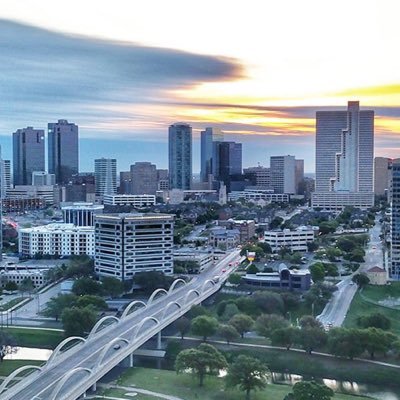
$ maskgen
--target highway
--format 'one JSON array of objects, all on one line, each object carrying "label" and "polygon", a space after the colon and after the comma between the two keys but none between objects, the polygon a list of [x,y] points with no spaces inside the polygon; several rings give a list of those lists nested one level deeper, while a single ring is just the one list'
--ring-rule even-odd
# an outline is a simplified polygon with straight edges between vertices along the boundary
[{"label": "highway", "polygon": [[[343,323],[353,298],[357,290],[357,285],[353,284],[350,276],[345,278],[337,285],[338,289],[333,295],[332,299],[327,305],[321,314],[316,318],[325,326],[332,324],[332,326],[341,326]],[[383,256],[382,243],[379,237],[381,230],[381,226],[377,218],[375,224],[369,231],[370,240],[366,250],[365,261],[357,272],[363,272],[374,266],[383,267]]]},{"label": "highway", "polygon": [[[106,327],[85,342],[77,345],[51,360],[51,358],[41,371],[35,372],[0,394],[0,400],[75,400],[110,370],[162,329],[189,310],[192,305],[197,304],[219,290],[222,283],[226,280],[234,266],[240,259],[240,250],[234,250],[216,265],[196,277],[190,282],[181,286],[177,285],[171,293],[162,297],[156,297],[153,302],[123,318],[118,322]],[[215,276],[219,276],[217,283],[210,282]],[[180,307],[174,303],[179,303]]]}]

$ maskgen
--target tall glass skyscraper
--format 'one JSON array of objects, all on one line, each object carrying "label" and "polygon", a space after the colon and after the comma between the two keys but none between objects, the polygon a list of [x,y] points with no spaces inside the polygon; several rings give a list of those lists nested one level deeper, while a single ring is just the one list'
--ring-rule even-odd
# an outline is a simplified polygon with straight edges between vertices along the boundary
[{"label": "tall glass skyscraper", "polygon": [[224,138],[223,133],[219,129],[208,127],[203,131],[201,133],[201,167],[200,176],[201,182],[207,182],[209,178],[209,175],[213,173],[213,165],[216,162],[215,157],[215,150],[216,142],[222,142]]},{"label": "tall glass skyscraper", "polygon": [[390,198],[391,196],[391,240],[390,253],[389,276],[393,279],[400,280],[400,159],[395,159],[392,163],[392,180]]},{"label": "tall glass skyscraper", "polygon": [[169,177],[170,189],[178,189],[187,190],[191,188],[192,176],[192,129],[190,125],[183,123],[177,123],[169,126]]},{"label": "tall glass skyscraper", "polygon": [[48,172],[55,175],[57,184],[65,184],[71,181],[72,175],[79,173],[79,151],[78,130],[78,126],[65,120],[58,120],[58,123],[48,123]]},{"label": "tall glass skyscraper", "polygon": [[95,192],[96,196],[102,196],[105,194],[116,194],[117,184],[116,180],[117,172],[117,159],[112,159],[102,158],[100,159],[95,159]]},{"label": "tall glass skyscraper", "polygon": [[23,129],[19,129],[13,133],[13,177],[15,185],[32,185],[32,171],[45,171],[45,163],[44,130],[36,129],[32,127],[28,127]]}]

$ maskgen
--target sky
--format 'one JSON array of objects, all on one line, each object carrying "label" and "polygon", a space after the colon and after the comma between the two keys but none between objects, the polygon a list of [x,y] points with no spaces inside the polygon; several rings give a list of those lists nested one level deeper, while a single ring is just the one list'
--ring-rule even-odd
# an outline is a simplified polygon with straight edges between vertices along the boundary
[{"label": "sky", "polygon": [[100,157],[117,157],[119,170],[127,170],[135,161],[151,161],[161,168],[167,168],[167,134],[169,124],[180,121],[191,123],[194,135],[194,172],[199,170],[199,132],[209,125],[221,128],[228,139],[243,142],[243,166],[268,165],[270,155],[292,154],[305,160],[305,171],[314,172],[315,112],[319,110],[344,109],[348,100],[359,100],[362,108],[375,110],[375,156],[400,157],[400,53],[398,49],[400,3],[396,0],[246,0],[191,1],[183,0],[106,0],[1,0],[0,15],[0,142],[5,157],[11,157],[11,132],[27,126],[45,129],[48,123],[64,118],[79,125],[81,138],[80,155],[81,171],[93,171],[93,159]]}]

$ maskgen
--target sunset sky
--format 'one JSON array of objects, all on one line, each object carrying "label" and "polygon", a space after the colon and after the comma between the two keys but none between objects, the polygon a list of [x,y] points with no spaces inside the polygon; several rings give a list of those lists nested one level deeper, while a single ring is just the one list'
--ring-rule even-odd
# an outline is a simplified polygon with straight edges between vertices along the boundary
[{"label": "sunset sky", "polygon": [[269,155],[292,154],[305,159],[306,171],[314,171],[314,119],[316,110],[344,108],[348,100],[360,100],[362,107],[375,110],[375,154],[400,158],[400,76],[399,25],[400,3],[396,0],[301,0],[229,0],[177,0],[115,1],[89,0],[0,0],[0,141],[6,157],[11,157],[11,132],[26,126],[45,128],[48,121],[67,119],[79,125],[81,139],[81,171],[93,170],[93,159],[101,156],[119,158],[118,170],[123,170],[136,161],[150,160],[160,167],[167,167],[167,132],[169,124],[179,121],[189,122],[194,128],[194,172],[199,170],[199,131],[207,126],[221,127],[229,139],[243,142],[243,166],[268,165]]}]

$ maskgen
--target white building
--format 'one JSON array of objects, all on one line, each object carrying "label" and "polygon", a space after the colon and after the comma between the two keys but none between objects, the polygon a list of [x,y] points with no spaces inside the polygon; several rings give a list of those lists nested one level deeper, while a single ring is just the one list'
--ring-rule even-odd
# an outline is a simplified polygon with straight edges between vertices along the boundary
[{"label": "white building", "polygon": [[228,199],[231,201],[235,201],[240,199],[244,199],[247,201],[252,201],[256,202],[262,200],[266,202],[271,203],[278,202],[285,203],[289,202],[290,198],[289,194],[281,193],[275,193],[271,190],[257,189],[247,188],[243,191],[233,191],[228,194]]},{"label": "white building", "polygon": [[0,281],[2,288],[9,282],[13,282],[19,285],[26,279],[31,279],[31,280],[35,288],[42,286],[48,282],[47,275],[47,270],[24,270],[26,271],[17,270],[3,271],[0,272]]},{"label": "white building", "polygon": [[78,255],[85,255],[94,256],[94,228],[89,226],[76,226],[72,224],[64,224],[56,223],[43,226],[19,229],[19,253],[23,255],[32,257],[38,254],[43,254],[63,256]]},{"label": "white building", "polygon": [[32,174],[32,185],[37,186],[48,186],[55,185],[55,174],[49,174],[43,171],[33,171]]},{"label": "white building", "polygon": [[156,195],[149,195],[143,194],[145,195],[121,194],[107,194],[103,196],[103,201],[104,205],[121,206],[132,206],[136,208],[146,207],[151,206],[156,204]]},{"label": "white building", "polygon": [[174,250],[173,254],[174,260],[181,261],[195,261],[198,263],[200,271],[202,271],[209,266],[213,264],[214,260],[213,252],[204,251],[200,251],[193,248],[182,248],[180,249]]},{"label": "white building", "polygon": [[105,194],[115,194],[117,190],[117,163],[116,159],[100,158],[102,159],[95,159],[95,188],[96,196],[102,196]]},{"label": "white building", "polygon": [[103,213],[104,206],[96,204],[83,202],[73,202],[75,203],[62,205],[61,209],[63,214],[63,219],[64,223],[73,224],[79,226],[94,226],[94,215]]},{"label": "white building", "polygon": [[173,274],[173,257],[172,253],[173,241],[173,227],[174,219],[173,215],[163,214],[104,214],[95,216],[95,272],[101,276],[111,276],[123,280],[130,280],[137,272],[158,271],[168,274]]},{"label": "white building", "polygon": [[281,248],[286,247],[293,251],[307,251],[307,243],[314,242],[315,230],[303,227],[296,230],[292,231],[288,229],[284,229],[283,231],[266,231],[264,238],[265,242],[269,244],[273,252],[278,252]]},{"label": "white building", "polygon": [[275,193],[296,194],[296,161],[294,156],[288,155],[283,156],[270,156],[270,165],[271,185]]},{"label": "white building", "polygon": [[27,185],[18,185],[13,188],[6,190],[6,197],[10,199],[18,199],[28,197],[43,198],[47,205],[54,205],[54,186],[50,185],[37,186]]},{"label": "white building", "polygon": [[[312,206],[329,209],[351,205],[365,204],[367,208],[373,206],[374,202],[373,185],[374,122],[374,112],[370,110],[359,111],[359,102],[348,102],[348,111],[322,111],[316,113],[316,171],[315,192],[312,196]],[[332,208],[329,203],[331,197]],[[340,204],[341,200],[345,203]]]}]

